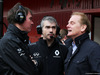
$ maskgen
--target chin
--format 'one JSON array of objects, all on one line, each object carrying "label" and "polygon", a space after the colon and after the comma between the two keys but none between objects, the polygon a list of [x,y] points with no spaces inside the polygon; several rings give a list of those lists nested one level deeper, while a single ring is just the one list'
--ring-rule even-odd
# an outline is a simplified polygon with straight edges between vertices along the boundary
[{"label": "chin", "polygon": [[31,30],[26,31],[29,32],[31,32]]}]

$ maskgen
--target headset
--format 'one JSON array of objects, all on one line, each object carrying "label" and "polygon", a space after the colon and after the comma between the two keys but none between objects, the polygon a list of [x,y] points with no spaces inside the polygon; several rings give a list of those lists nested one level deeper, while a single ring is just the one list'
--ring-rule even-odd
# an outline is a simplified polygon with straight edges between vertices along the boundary
[{"label": "headset", "polygon": [[[37,25],[36,30],[37,28],[37,33],[40,34],[42,34],[42,29],[41,25]],[[56,35],[59,35],[60,29],[61,28],[57,25]]]},{"label": "headset", "polygon": [[17,11],[16,12],[15,17],[15,21],[20,24],[22,24],[26,19],[26,13],[23,6],[21,5],[19,5],[19,7]]}]

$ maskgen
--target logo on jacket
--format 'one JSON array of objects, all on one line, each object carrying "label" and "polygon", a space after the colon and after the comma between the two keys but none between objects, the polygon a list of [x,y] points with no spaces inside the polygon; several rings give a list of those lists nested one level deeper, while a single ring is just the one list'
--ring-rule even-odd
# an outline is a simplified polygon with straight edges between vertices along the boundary
[{"label": "logo on jacket", "polygon": [[22,48],[18,48],[17,51],[20,56],[26,55],[25,54],[24,50],[20,49]]},{"label": "logo on jacket", "polygon": [[36,58],[40,57],[40,53],[38,52],[34,52],[36,53],[33,53],[34,58]]},{"label": "logo on jacket", "polygon": [[55,56],[52,57],[56,58],[60,58],[59,54],[60,54],[59,50],[55,50],[54,54],[55,52]]},{"label": "logo on jacket", "polygon": [[39,56],[39,54],[40,53],[36,52],[32,55],[36,57],[37,56]]},{"label": "logo on jacket", "polygon": [[57,50],[55,52],[56,57],[57,56],[61,53]]}]

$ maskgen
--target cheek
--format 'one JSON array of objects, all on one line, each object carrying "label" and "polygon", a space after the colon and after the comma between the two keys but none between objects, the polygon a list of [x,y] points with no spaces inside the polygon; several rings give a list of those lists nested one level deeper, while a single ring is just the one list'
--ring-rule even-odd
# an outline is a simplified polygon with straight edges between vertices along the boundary
[{"label": "cheek", "polygon": [[74,29],[73,32],[74,33],[80,33],[81,32],[81,28],[79,27],[78,27]]},{"label": "cheek", "polygon": [[53,33],[56,34],[57,30],[53,30]]},{"label": "cheek", "polygon": [[25,20],[24,25],[28,27],[30,24],[27,20],[26,22]]},{"label": "cheek", "polygon": [[79,31],[81,30],[81,27],[79,26],[76,26],[72,28],[74,29],[72,30]]},{"label": "cheek", "polygon": [[30,29],[32,27],[28,24],[27,23],[25,27],[28,29]]},{"label": "cheek", "polygon": [[44,30],[43,28],[42,32],[45,36],[47,32],[45,29]]},{"label": "cheek", "polygon": [[27,19],[26,22],[27,25],[30,25],[31,24],[31,20],[29,19]]}]

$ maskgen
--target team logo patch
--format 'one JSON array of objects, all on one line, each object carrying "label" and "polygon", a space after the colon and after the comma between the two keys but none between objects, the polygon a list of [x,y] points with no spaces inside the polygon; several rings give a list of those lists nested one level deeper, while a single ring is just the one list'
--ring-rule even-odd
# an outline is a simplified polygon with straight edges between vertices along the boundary
[{"label": "team logo patch", "polygon": [[40,53],[37,52],[33,53],[34,58],[35,57],[38,57],[40,55],[38,54]]},{"label": "team logo patch", "polygon": [[55,50],[54,54],[56,54],[52,57],[56,58],[60,58],[59,54],[60,56],[60,54],[59,50]]},{"label": "team logo patch", "polygon": [[34,58],[37,58],[41,57],[39,52],[34,52],[36,53],[33,53]]},{"label": "team logo patch", "polygon": [[57,56],[61,53],[57,50],[55,52],[56,57]]},{"label": "team logo patch", "polygon": [[22,48],[18,48],[17,51],[20,56],[26,55],[25,54],[24,50],[20,49]]}]

